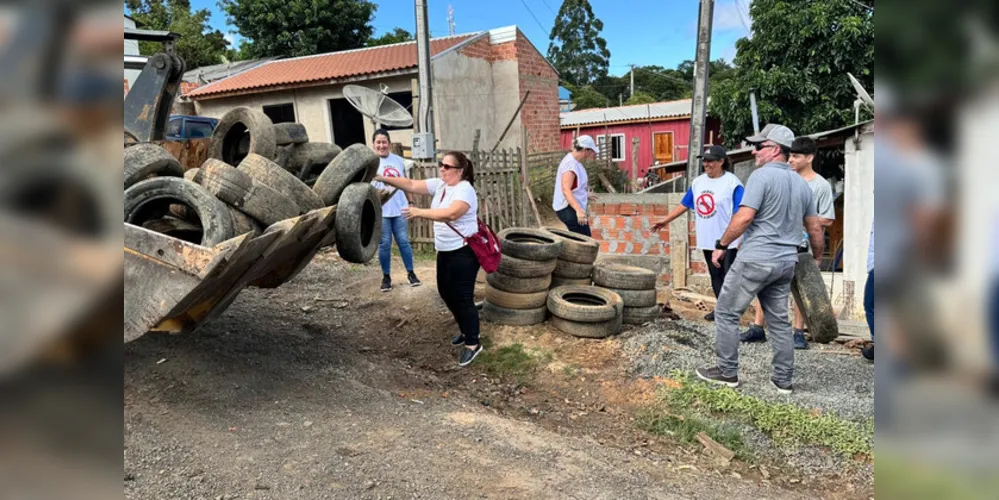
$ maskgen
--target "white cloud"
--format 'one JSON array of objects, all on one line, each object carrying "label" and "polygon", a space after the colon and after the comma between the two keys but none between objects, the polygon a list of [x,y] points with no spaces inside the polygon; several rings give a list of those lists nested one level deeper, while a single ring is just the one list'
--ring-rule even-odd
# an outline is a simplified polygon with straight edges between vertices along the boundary
[{"label": "white cloud", "polygon": [[728,31],[735,30],[740,32],[745,35],[749,35],[747,30],[752,27],[752,20],[749,14],[749,9],[751,4],[751,0],[720,0],[715,4],[714,19],[714,29],[720,31]]},{"label": "white cloud", "polygon": [[242,41],[242,37],[234,32],[228,32],[224,34],[225,40],[229,43],[230,47],[234,48],[238,48]]}]

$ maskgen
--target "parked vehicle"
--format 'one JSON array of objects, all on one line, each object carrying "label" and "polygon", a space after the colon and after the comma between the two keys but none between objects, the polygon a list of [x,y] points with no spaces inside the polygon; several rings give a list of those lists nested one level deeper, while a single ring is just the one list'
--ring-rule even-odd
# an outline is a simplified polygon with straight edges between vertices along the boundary
[{"label": "parked vehicle", "polygon": [[181,115],[172,115],[169,120],[166,133],[166,139],[170,141],[182,141],[191,139],[210,138],[212,135],[218,123],[217,119],[199,116]]}]

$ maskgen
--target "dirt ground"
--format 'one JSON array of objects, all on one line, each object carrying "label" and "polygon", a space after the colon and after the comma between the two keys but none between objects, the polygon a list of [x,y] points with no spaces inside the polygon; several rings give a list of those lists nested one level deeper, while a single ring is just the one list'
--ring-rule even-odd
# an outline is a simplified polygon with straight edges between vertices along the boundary
[{"label": "dirt ground", "polygon": [[321,255],[300,277],[276,290],[247,289],[226,314],[189,337],[150,334],[125,346],[124,399],[124,493],[128,499],[379,499],[398,498],[592,499],[871,498],[874,491],[853,491],[847,481],[801,477],[772,465],[765,471],[738,462],[722,468],[699,449],[660,439],[636,428],[634,414],[656,397],[657,381],[630,378],[619,340],[585,341],[569,337],[548,326],[516,328],[482,324],[491,351],[517,342],[543,360],[537,372],[526,378],[490,374],[484,362],[460,370],[456,364],[457,351],[448,344],[457,327],[437,295],[432,261],[419,262],[418,273],[426,284],[421,288],[398,287],[389,294],[379,293],[380,272],[375,265],[350,266],[331,253]]}]

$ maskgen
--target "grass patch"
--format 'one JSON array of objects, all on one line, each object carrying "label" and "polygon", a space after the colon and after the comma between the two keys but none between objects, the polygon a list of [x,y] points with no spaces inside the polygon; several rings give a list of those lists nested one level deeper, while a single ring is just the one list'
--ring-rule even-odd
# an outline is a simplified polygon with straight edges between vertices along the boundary
[{"label": "grass patch", "polygon": [[495,349],[483,342],[484,346],[487,350],[481,354],[478,359],[480,365],[490,376],[499,377],[513,377],[521,383],[526,382],[530,375],[534,373],[540,364],[550,362],[553,356],[551,352],[537,351],[528,352],[522,344],[515,344]]},{"label": "grass patch", "polygon": [[[680,412],[684,417],[706,418],[715,415],[723,415],[754,426],[767,435],[778,445],[790,447],[805,445],[825,447],[846,458],[854,458],[860,456],[873,458],[874,430],[873,419],[861,424],[842,419],[832,414],[822,414],[802,409],[790,404],[775,404],[725,388],[715,388],[693,380],[687,375],[673,374],[680,386],[664,388],[662,397],[664,405],[674,413]],[[654,419],[651,425],[654,430],[658,426],[669,426],[668,422],[659,424]],[[667,417],[660,415],[659,420]]]},{"label": "grass patch", "polygon": [[669,413],[663,409],[655,410],[648,410],[638,415],[637,421],[640,427],[656,435],[672,437],[686,444],[698,444],[696,437],[701,431],[736,454],[737,459],[751,464],[754,460],[752,452],[744,441],[740,431],[732,425],[710,423],[691,414],[677,415]]},{"label": "grass patch", "polygon": [[573,364],[570,364],[563,367],[562,371],[565,376],[568,380],[572,380],[576,378],[579,374],[581,372],[581,368],[577,365]]},{"label": "grass patch", "polygon": [[897,456],[889,456],[882,454],[879,461],[875,464],[875,474],[877,478],[877,494],[886,498],[903,498],[913,500],[928,500],[944,498],[953,499],[980,499],[995,498],[995,492],[999,490],[999,481],[986,473],[975,474],[940,465],[931,465],[918,463],[911,459]]}]

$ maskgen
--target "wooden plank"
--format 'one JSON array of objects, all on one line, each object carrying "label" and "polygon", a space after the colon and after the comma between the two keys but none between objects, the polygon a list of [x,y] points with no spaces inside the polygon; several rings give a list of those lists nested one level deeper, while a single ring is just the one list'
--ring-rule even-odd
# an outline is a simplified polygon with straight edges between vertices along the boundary
[{"label": "wooden plank", "polygon": [[704,432],[701,432],[696,435],[696,439],[704,446],[706,450],[710,452],[721,462],[725,465],[728,465],[735,457],[735,453],[714,440]]}]

